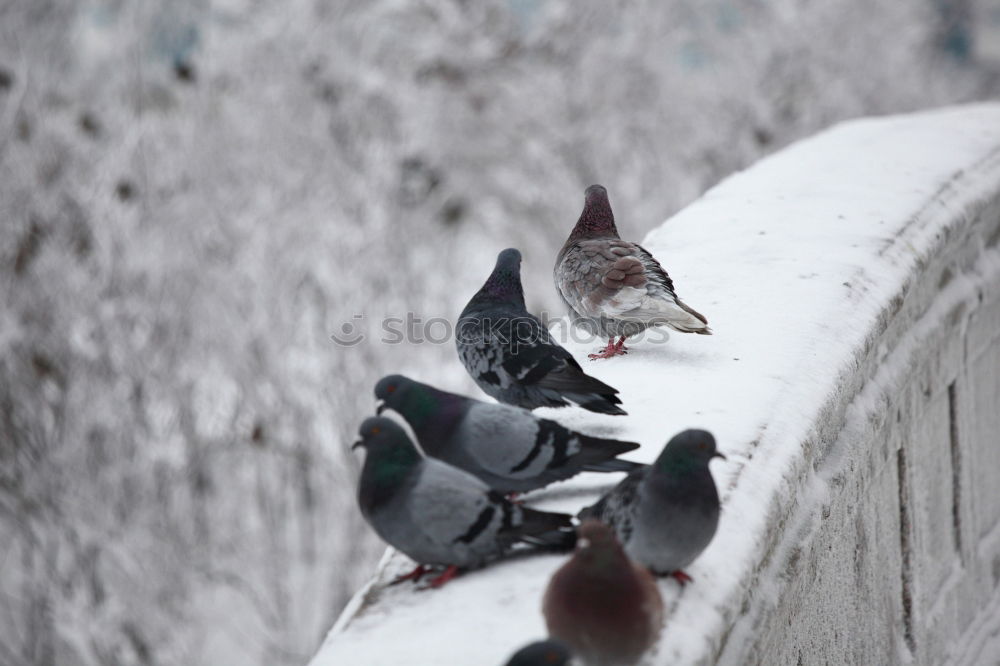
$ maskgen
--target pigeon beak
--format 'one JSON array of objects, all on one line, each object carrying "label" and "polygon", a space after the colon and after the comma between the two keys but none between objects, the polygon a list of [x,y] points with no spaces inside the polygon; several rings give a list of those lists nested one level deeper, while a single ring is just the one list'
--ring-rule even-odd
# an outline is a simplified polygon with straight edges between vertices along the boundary
[{"label": "pigeon beak", "polygon": [[351,445],[351,451],[355,450],[363,445],[363,440],[358,440]]},{"label": "pigeon beak", "polygon": [[728,460],[727,456],[726,456],[720,452],[716,452],[712,457],[715,458],[719,458],[724,460]]},{"label": "pigeon beak", "polygon": [[386,408],[387,410],[387,406],[384,400],[378,400],[376,406],[376,414],[381,415]]}]

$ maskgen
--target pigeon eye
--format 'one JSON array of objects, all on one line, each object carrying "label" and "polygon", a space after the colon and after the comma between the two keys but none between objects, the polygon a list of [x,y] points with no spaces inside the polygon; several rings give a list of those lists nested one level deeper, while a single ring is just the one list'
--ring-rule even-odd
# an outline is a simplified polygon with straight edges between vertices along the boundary
[{"label": "pigeon eye", "polygon": [[380,428],[378,427],[373,427],[371,430],[371,434],[375,435],[379,434],[380,430]]},{"label": "pigeon eye", "polygon": [[394,392],[396,388],[395,385],[391,385],[387,387],[387,393],[392,393]]}]

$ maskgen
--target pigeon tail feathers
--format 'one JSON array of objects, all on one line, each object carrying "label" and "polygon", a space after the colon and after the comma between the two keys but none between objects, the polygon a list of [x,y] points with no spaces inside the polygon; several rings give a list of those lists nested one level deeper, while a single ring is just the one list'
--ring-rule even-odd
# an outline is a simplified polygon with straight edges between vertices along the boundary
[{"label": "pigeon tail feathers", "polygon": [[521,507],[523,521],[517,529],[518,534],[517,540],[542,548],[559,550],[570,549],[574,547],[576,542],[576,532],[573,527],[571,516],[567,514],[548,512]]},{"label": "pigeon tail feathers", "polygon": [[588,463],[583,466],[583,471],[598,472],[631,472],[637,469],[640,469],[646,466],[645,464],[631,461],[623,460],[613,459],[595,463]]}]

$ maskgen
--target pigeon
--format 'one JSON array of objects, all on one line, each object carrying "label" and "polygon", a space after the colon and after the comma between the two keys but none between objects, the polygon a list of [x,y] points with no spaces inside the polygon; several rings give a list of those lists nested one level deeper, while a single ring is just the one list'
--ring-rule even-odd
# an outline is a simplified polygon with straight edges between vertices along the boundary
[{"label": "pigeon", "polygon": [[445,571],[430,583],[434,588],[445,584],[462,570],[477,568],[511,550],[515,544],[522,543],[541,548],[570,548],[575,540],[570,515],[533,510],[510,502],[473,475],[438,460],[422,457],[400,425],[389,418],[377,416],[366,419],[360,427],[361,439],[351,448],[364,447],[367,452],[359,483],[358,500],[362,515],[382,539],[418,563],[413,572],[396,580],[418,579],[428,571],[428,565],[446,567]]},{"label": "pigeon", "polygon": [[568,647],[560,641],[549,639],[542,641],[538,641],[525,646],[510,657],[504,666],[569,666],[571,657]]},{"label": "pigeon", "polygon": [[520,278],[521,252],[512,248],[501,251],[491,276],[468,303],[459,318],[456,340],[459,355],[468,372],[483,391],[501,402],[530,409],[541,407],[565,407],[570,401],[588,410],[604,414],[625,415],[616,389],[584,373],[570,353],[555,342],[542,322],[526,310]]},{"label": "pigeon", "polygon": [[658,576],[671,575],[683,584],[692,580],[683,570],[706,548],[716,532],[720,511],[720,502],[717,489],[709,470],[709,462],[714,458],[726,459],[716,448],[715,438],[708,431],[691,429],[679,433],[670,440],[654,463],[631,473],[597,502],[579,513],[580,519],[594,518],[604,521],[614,528],[628,555]]},{"label": "pigeon", "polygon": [[589,666],[634,666],[645,651],[655,643],[663,623],[663,602],[654,579],[646,569],[630,561],[611,528],[597,520],[587,520],[579,527],[576,552],[552,577],[543,598],[543,612],[550,636],[562,641]]},{"label": "pigeon", "polygon": [[424,453],[475,475],[495,490],[505,493],[524,493],[571,477],[582,471],[601,472],[627,472],[645,466],[639,463],[616,459],[617,455],[640,448],[638,443],[592,437],[572,431],[554,421],[535,417],[531,412],[517,407],[483,402],[437,389],[401,375],[391,375],[380,379],[375,388],[375,397],[381,401],[379,412],[387,406],[401,415],[412,428]]},{"label": "pigeon", "polygon": [[589,355],[591,359],[607,358],[626,353],[625,338],[641,333],[648,327],[663,324],[678,332],[712,334],[706,318],[680,300],[675,292],[672,280],[656,259],[638,244],[621,240],[616,228],[606,189],[600,185],[592,185],[585,191],[585,205],[578,222],[557,257],[553,274],[556,288],[568,306],[576,324],[589,331],[609,339],[608,344],[601,352]]}]

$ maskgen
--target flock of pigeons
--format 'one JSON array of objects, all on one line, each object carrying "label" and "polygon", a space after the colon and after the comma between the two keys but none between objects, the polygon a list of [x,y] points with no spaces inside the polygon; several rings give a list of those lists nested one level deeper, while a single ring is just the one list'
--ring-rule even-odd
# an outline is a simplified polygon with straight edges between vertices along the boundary
[{"label": "flock of pigeons", "polygon": [[[367,450],[357,497],[363,515],[382,539],[417,562],[415,570],[393,581],[418,580],[434,570],[429,586],[440,587],[464,570],[474,569],[522,548],[576,551],[554,575],[545,593],[543,611],[551,638],[520,650],[507,665],[568,664],[571,653],[590,666],[632,665],[655,642],[663,622],[663,603],[653,576],[672,576],[682,584],[691,580],[683,570],[706,548],[717,528],[721,504],[708,464],[721,455],[710,432],[689,429],[674,436],[650,466],[617,457],[639,447],[638,443],[591,437],[530,413],[531,408],[575,406],[603,414],[625,415],[616,389],[586,374],[571,354],[555,342],[541,321],[526,311],[520,277],[520,252],[510,248],[500,253],[494,271],[462,312],[457,328],[457,352],[474,381],[501,404],[488,403],[440,390],[401,375],[384,376],[375,387],[379,413],[361,424],[359,446]],[[574,323],[609,339],[607,346],[590,359],[626,354],[625,339],[657,324],[690,333],[711,334],[706,318],[678,299],[669,275],[644,248],[619,238],[606,190],[597,184],[586,190],[584,211],[556,260],[555,285],[576,318]],[[514,497],[583,472],[627,472],[627,476],[596,503],[579,511],[577,528],[571,515],[534,510]],[[419,451],[399,423],[380,414],[389,407],[408,423],[419,442]]]}]

